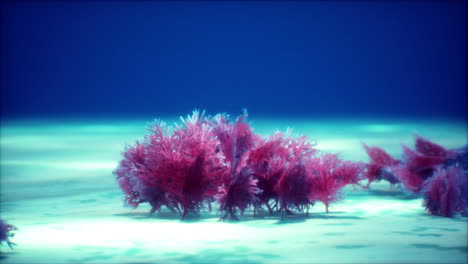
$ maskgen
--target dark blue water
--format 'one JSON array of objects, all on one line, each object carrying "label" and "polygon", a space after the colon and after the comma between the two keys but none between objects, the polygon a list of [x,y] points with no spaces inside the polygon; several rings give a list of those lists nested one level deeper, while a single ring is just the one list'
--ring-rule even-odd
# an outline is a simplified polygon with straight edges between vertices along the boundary
[{"label": "dark blue water", "polygon": [[171,114],[185,114],[196,108],[206,109],[211,113],[221,112],[239,113],[244,107],[257,116],[338,116],[355,115],[437,117],[466,118],[467,98],[466,1],[260,1],[252,2],[180,1],[174,2],[146,1],[2,1],[1,90],[2,117],[109,116],[157,116]]}]

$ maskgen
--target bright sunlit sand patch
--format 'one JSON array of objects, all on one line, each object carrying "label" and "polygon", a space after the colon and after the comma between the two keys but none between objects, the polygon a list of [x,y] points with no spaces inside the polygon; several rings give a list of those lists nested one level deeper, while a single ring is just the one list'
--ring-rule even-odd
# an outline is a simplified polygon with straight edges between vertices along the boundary
[{"label": "bright sunlit sand patch", "polygon": [[336,152],[349,150],[352,149],[356,150],[360,148],[361,148],[361,144],[359,140],[351,139],[324,139],[326,140],[322,140],[318,141],[317,148],[322,151],[332,152]]}]

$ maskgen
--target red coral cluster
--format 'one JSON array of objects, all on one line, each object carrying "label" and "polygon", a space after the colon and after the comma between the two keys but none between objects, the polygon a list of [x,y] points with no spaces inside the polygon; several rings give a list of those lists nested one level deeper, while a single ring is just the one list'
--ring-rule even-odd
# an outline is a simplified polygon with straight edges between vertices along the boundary
[{"label": "red coral cluster", "polygon": [[363,169],[363,164],[340,160],[337,155],[327,154],[317,158],[315,144],[309,142],[306,137],[296,137],[278,132],[267,138],[254,134],[253,130],[246,121],[246,112],[233,123],[226,114],[219,114],[213,117],[204,117],[203,113],[194,110],[194,114],[182,120],[182,125],[177,124],[171,129],[161,122],[156,122],[149,127],[150,134],[145,137],[144,141],[135,143],[124,151],[123,158],[115,173],[128,205],[136,207],[141,203],[149,202],[154,213],[164,206],[175,212],[180,213],[183,219],[190,213],[196,213],[205,208],[211,208],[211,202],[218,201],[222,219],[230,218],[238,221],[236,214],[238,209],[242,214],[248,207],[253,207],[255,212],[265,205],[271,213],[275,211],[290,214],[294,211],[306,211],[317,201],[324,202],[327,212],[330,203],[338,200],[340,189],[349,184],[357,184],[361,177]]},{"label": "red coral cluster", "polygon": [[415,143],[415,150],[403,145],[403,158],[399,160],[393,158],[383,150],[377,147],[372,147],[364,146],[371,160],[366,166],[366,176],[368,180],[368,186],[372,181],[384,179],[393,184],[399,183],[407,190],[414,193],[423,195],[425,200],[424,204],[427,210],[434,214],[448,217],[452,217],[458,212],[465,216],[468,206],[468,146],[457,149],[449,150],[416,134]]}]

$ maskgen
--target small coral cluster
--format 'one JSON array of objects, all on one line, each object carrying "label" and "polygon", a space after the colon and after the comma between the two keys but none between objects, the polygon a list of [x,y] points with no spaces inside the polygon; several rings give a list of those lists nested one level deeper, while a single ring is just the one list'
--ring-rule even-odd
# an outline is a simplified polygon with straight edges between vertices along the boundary
[{"label": "small coral cluster", "polygon": [[423,195],[425,207],[433,214],[452,217],[458,213],[468,216],[468,147],[450,150],[417,135],[414,150],[403,145],[403,159],[396,159],[378,147],[363,145],[370,158],[370,162],[366,164],[342,160],[337,154],[323,153],[319,155],[315,145],[305,137],[292,137],[290,132],[284,133],[277,132],[267,137],[257,135],[246,121],[246,112],[232,123],[227,114],[219,114],[213,117],[206,117],[198,111],[194,111],[192,115],[181,119],[182,123],[171,128],[161,121],[152,122],[148,128],[150,133],[141,141],[127,147],[123,154],[123,158],[115,172],[119,184],[125,195],[126,204],[136,207],[142,203],[150,203],[152,214],[164,206],[184,218],[190,213],[196,213],[205,208],[211,210],[212,202],[217,202],[222,213],[221,219],[239,219],[236,215],[238,210],[242,214],[248,208],[253,208],[254,214],[266,207],[270,213],[280,212],[284,215],[295,212],[305,212],[318,201],[323,202],[328,213],[329,204],[340,199],[340,190],[347,185],[360,185],[360,180],[368,179],[367,188],[374,181],[385,180],[393,184],[398,184],[414,194]]},{"label": "small coral cluster", "polygon": [[421,194],[424,198],[424,205],[430,213],[447,217],[452,217],[458,213],[466,216],[468,212],[468,146],[457,149],[449,150],[416,134],[415,150],[403,145],[403,158],[400,160],[395,159],[383,150],[377,147],[364,146],[371,160],[366,166],[366,171],[365,175],[368,179],[368,187],[371,182],[381,180],[386,180],[392,184],[400,184],[407,190],[416,194]]},{"label": "small coral cluster", "polygon": [[11,232],[18,229],[12,225],[7,224],[6,222],[0,219],[0,245],[1,245],[5,242],[11,249],[13,244],[14,245],[16,244],[10,241],[10,237],[12,237],[15,235]]},{"label": "small coral cluster", "polygon": [[255,213],[265,207],[271,212],[293,214],[292,210],[305,213],[317,201],[325,203],[327,213],[329,204],[338,200],[340,196],[340,189],[349,184],[358,184],[363,178],[364,164],[342,160],[335,154],[323,154],[319,156],[314,144],[309,142],[306,137],[294,137],[289,133],[277,132],[267,138],[256,135],[246,120],[246,112],[233,123],[226,114],[219,114],[213,117],[206,117],[198,111],[194,111],[192,115],[181,119],[182,123],[171,127],[160,121],[153,122],[149,128],[150,133],[143,140],[127,147],[123,154],[123,158],[115,172],[118,182],[126,197],[126,203],[134,207],[146,202],[152,206],[151,213],[155,212],[164,206],[177,213],[184,219],[189,213],[196,213],[205,208],[211,209],[211,204],[216,201],[222,214],[221,219],[229,218],[237,220],[237,209],[242,213],[251,206]]}]

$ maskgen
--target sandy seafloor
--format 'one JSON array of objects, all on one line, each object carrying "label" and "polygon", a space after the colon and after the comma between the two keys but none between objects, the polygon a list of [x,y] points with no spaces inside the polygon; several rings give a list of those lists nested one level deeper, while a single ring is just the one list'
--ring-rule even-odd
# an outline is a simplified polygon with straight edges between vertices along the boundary
[{"label": "sandy seafloor", "polygon": [[[332,206],[327,215],[321,202],[316,204],[308,217],[300,215],[283,219],[265,213],[255,218],[248,212],[237,222],[218,222],[219,214],[215,211],[181,222],[178,216],[165,211],[150,216],[148,205],[134,209],[123,206],[123,196],[116,183],[112,174],[124,145],[142,137],[145,130],[146,120],[90,120],[83,119],[37,120],[6,120],[1,125],[1,217],[19,228],[12,241],[18,244],[12,251],[4,245],[1,249],[0,263],[273,263],[467,263],[467,218],[446,218],[429,215],[422,206],[422,200],[390,188],[388,183],[373,184],[370,190],[345,189],[343,201]],[[250,118],[255,131],[262,134],[293,127],[296,134],[304,133],[317,142],[320,150],[342,153],[343,158],[359,161],[368,161],[360,142],[381,146],[395,156],[401,154],[401,143],[412,145],[413,133],[418,133],[447,147],[456,147],[467,143],[466,125],[463,121],[374,119],[356,118],[352,120],[260,119]]]}]

